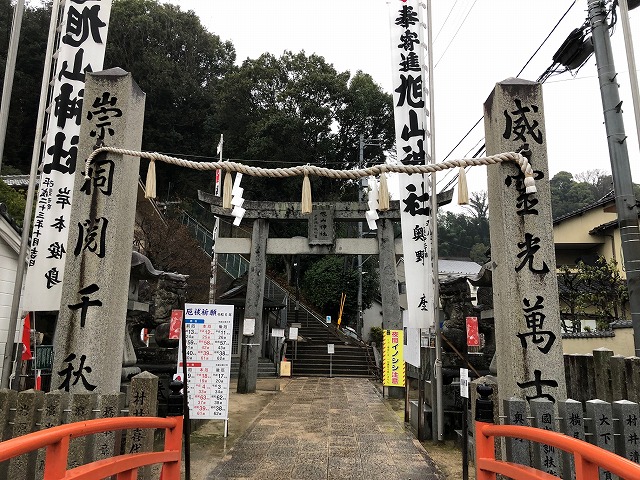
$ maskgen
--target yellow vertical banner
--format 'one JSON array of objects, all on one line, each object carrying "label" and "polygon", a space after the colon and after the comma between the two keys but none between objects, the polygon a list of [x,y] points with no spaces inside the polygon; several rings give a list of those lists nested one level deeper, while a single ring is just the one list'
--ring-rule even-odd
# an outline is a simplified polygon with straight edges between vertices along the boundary
[{"label": "yellow vertical banner", "polygon": [[405,365],[403,357],[403,330],[385,330],[383,342],[383,386],[390,386],[405,387]]}]

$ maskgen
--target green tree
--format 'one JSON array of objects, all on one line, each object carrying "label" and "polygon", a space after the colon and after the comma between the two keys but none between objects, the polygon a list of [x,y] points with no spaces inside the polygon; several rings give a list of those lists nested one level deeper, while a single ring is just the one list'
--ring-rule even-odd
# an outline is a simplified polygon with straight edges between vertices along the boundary
[{"label": "green tree", "polygon": [[[12,166],[24,173],[28,173],[31,160],[43,67],[50,16],[50,5],[35,5],[31,2],[26,8],[22,23],[10,108],[2,164],[2,173],[6,175],[5,166]],[[4,77],[13,13],[10,0],[0,0],[0,71]],[[3,88],[2,82],[0,82],[0,96]]]},{"label": "green tree", "polygon": [[573,210],[575,210],[595,202],[597,199],[594,193],[594,189],[592,185],[585,183],[573,183],[567,193],[566,200]]},{"label": "green tree", "polygon": [[[550,181],[552,205],[552,213],[555,218],[568,214],[595,202],[611,192],[613,188],[612,179],[611,175],[604,171],[600,170],[589,170],[575,175],[565,171],[558,172]],[[634,185],[634,190],[640,192],[640,188]]]},{"label": "green tree", "polygon": [[475,243],[470,249],[469,254],[469,258],[473,261],[481,265],[485,264],[489,259],[488,253],[490,249],[490,246],[483,243]]},{"label": "green tree", "polygon": [[[604,257],[599,257],[592,265],[581,261],[574,268],[565,266],[561,268],[558,278],[561,312],[563,317],[570,322],[572,331],[578,331],[580,318],[586,315],[595,316],[598,330],[607,330],[611,322],[624,317],[628,296],[628,292],[625,280],[621,277],[616,260],[607,261]],[[568,331],[569,327],[563,322],[563,330]]]},{"label": "green tree", "polygon": [[[154,0],[115,0],[113,4],[104,64],[105,68],[120,67],[130,72],[146,95],[143,149],[177,154],[181,156],[214,155],[220,132],[215,119],[219,86],[222,79],[234,69],[235,50],[232,44],[207,31],[193,11],[184,12],[179,7]],[[210,187],[212,175],[158,163],[158,191],[161,196],[170,189],[179,196],[196,199],[198,188]]]},{"label": "green tree", "polygon": [[22,227],[26,203],[25,197],[16,191],[0,179],[0,203],[6,206],[8,215],[14,220],[19,227]]},{"label": "green tree", "polygon": [[[355,326],[357,317],[357,295],[359,279],[357,265],[353,265],[353,257],[347,257],[335,255],[329,255],[322,258],[309,267],[304,275],[302,283],[302,294],[317,307],[319,311],[336,319],[338,318],[340,301],[342,293],[347,294],[342,318],[343,326],[348,325]],[[378,292],[378,275],[372,257],[363,267],[366,272],[362,278],[363,293],[362,298],[362,307],[364,311],[370,307],[375,296]]]},{"label": "green tree", "polygon": [[568,202],[567,198],[567,194],[575,183],[573,176],[570,172],[562,171],[556,174],[550,181],[552,212],[553,217],[556,218],[565,214],[573,210],[573,205]]},{"label": "green tree", "polygon": [[584,279],[578,272],[568,266],[564,265],[559,268],[558,279],[559,298],[561,318],[561,325],[563,332],[581,332],[580,316],[584,313],[583,306],[581,299],[584,292]]},{"label": "green tree", "polygon": [[582,303],[585,309],[589,306],[593,307],[597,316],[597,330],[605,330],[609,328],[609,323],[623,317],[628,296],[626,282],[622,279],[615,260],[608,261],[603,257],[599,257],[595,264],[591,265],[580,262],[579,267],[579,274],[582,278],[584,286],[582,298]]},{"label": "green tree", "polygon": [[455,257],[470,258],[479,263],[484,263],[487,259],[486,254],[490,244],[487,193],[483,191],[472,194],[464,213],[445,212],[438,214],[438,255],[445,257]]},{"label": "green tree", "polygon": [[591,186],[593,190],[596,199],[600,199],[613,189],[612,176],[607,171],[599,169],[591,169],[575,174],[574,179],[579,183],[585,183]]},{"label": "green tree", "polygon": [[467,257],[472,244],[469,241],[467,234],[472,229],[470,219],[466,214],[458,214],[451,212],[438,213],[438,252],[439,256],[448,257]]},{"label": "green tree", "polygon": [[[227,75],[220,90],[219,122],[225,133],[225,151],[232,157],[252,160],[273,167],[308,163],[335,168],[348,168],[358,163],[358,138],[361,133],[367,138],[381,138],[381,148],[367,147],[366,158],[371,162],[383,162],[384,150],[390,148],[394,141],[391,97],[380,89],[367,74],[358,72],[352,79],[349,72],[339,72],[321,56],[286,52],[278,58],[267,53],[254,60],[248,58],[237,70]],[[301,178],[274,180],[268,180],[247,178],[243,183],[246,198],[285,201],[299,201]],[[313,200],[349,198],[356,198],[357,184],[314,177],[312,182]]]}]

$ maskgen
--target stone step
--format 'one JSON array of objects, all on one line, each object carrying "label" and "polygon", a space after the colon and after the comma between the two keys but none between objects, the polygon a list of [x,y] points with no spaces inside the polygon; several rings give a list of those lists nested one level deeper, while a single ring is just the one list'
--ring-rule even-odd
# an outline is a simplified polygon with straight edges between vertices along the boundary
[{"label": "stone step", "polygon": [[[260,378],[272,378],[277,376],[277,372],[276,365],[268,359],[264,358],[260,358],[258,362],[257,377]],[[233,378],[237,378],[239,374],[239,357],[232,357],[230,372],[230,376]]]},{"label": "stone step", "polygon": [[[298,348],[297,353],[295,349],[288,352],[288,355],[293,357],[295,353],[298,358],[302,356],[305,357],[313,357],[330,358],[326,347],[321,349],[302,349]],[[366,353],[363,351],[351,351],[335,349],[333,355],[332,353],[333,358],[361,358],[366,361]]]},{"label": "stone step", "polygon": [[350,367],[337,367],[334,364],[330,370],[329,365],[300,366],[296,367],[296,363],[292,363],[292,376],[329,376],[330,374],[336,376],[370,377],[372,376],[366,368],[362,369],[358,369]]},{"label": "stone step", "polygon": [[[310,361],[298,358],[299,359],[289,359],[293,365],[296,365],[300,368],[310,369],[317,368],[324,368],[328,369],[330,362],[322,360]],[[334,368],[358,370],[369,371],[369,365],[365,362],[356,362],[349,360],[344,361],[332,361],[331,364]]]}]

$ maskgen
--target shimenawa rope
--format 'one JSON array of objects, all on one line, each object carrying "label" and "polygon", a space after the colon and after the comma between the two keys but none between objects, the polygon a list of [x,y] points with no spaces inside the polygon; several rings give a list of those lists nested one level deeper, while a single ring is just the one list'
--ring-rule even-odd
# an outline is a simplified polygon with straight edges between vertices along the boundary
[{"label": "shimenawa rope", "polygon": [[[308,177],[312,175],[338,179],[345,179],[356,180],[362,177],[382,175],[388,173],[423,174],[437,172],[452,168],[463,168],[469,166],[492,165],[510,161],[516,163],[525,176],[524,183],[527,193],[535,193],[536,189],[532,169],[526,157],[519,153],[509,152],[478,158],[448,160],[440,163],[421,165],[404,165],[382,164],[360,169],[346,170],[331,169],[307,164],[299,166],[283,168],[265,168],[248,166],[232,160],[220,162],[195,162],[154,152],[137,151],[107,146],[102,146],[93,151],[86,160],[85,169],[88,178],[89,168],[96,157],[102,153],[112,153],[148,159],[150,163],[148,174],[147,187],[146,195],[151,198],[155,197],[155,160],[170,164],[202,171],[222,170],[228,173],[235,172],[257,177],[282,178],[297,176],[305,176],[305,204],[310,201],[308,186]],[[226,174],[225,181],[230,176]]]}]

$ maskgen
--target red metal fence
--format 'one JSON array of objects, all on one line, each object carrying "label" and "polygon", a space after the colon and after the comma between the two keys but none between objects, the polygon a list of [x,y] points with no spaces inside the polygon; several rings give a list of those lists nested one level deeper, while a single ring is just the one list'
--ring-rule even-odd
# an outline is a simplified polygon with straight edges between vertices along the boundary
[{"label": "red metal fence", "polygon": [[[0,462],[1,462],[46,446],[46,454],[44,474],[44,480],[94,480],[116,475],[118,480],[136,480],[139,467],[162,463],[161,480],[180,480],[180,469],[183,419],[180,415],[166,418],[150,417],[120,417],[92,420],[63,425],[32,433],[0,443]],[[70,439],[115,430],[133,429],[134,428],[165,428],[165,443],[163,451],[120,455],[98,461],[67,470],[67,461]]]}]

